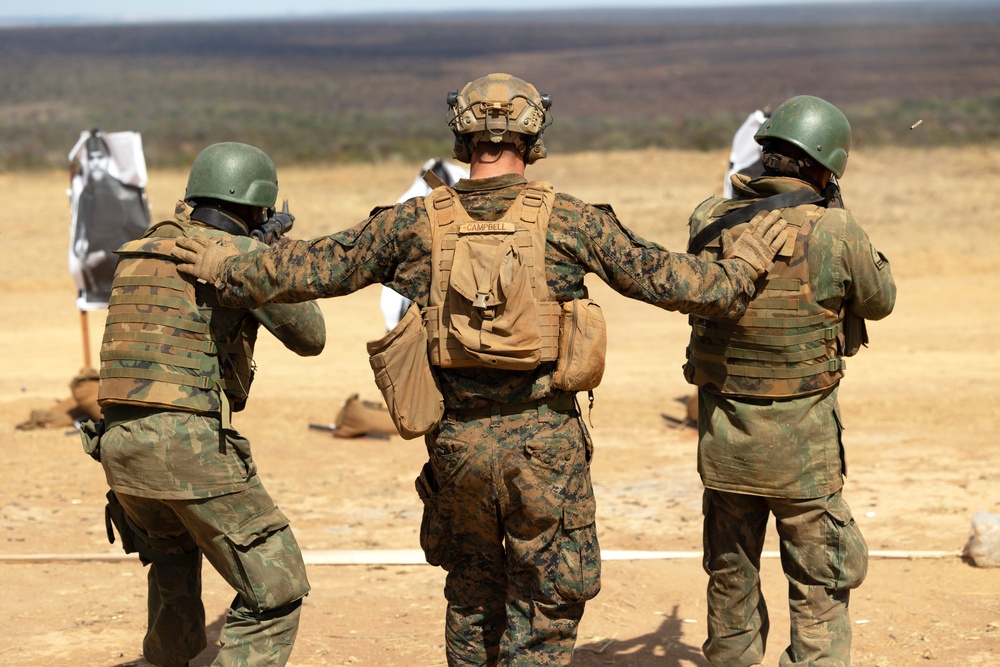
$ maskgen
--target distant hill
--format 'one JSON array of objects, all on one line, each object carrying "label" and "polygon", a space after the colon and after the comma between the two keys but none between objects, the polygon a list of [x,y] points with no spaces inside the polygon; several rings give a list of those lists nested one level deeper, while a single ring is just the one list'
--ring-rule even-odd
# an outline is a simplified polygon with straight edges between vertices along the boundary
[{"label": "distant hill", "polygon": [[[281,163],[366,160],[447,154],[452,140],[443,122],[446,92],[490,71],[510,71],[553,95],[554,124],[545,136],[550,150],[602,150],[647,146],[713,148],[727,145],[738,122],[756,107],[773,107],[793,94],[810,93],[829,99],[848,112],[860,143],[994,142],[1000,139],[1000,7],[1000,3],[902,3],[811,5],[749,9],[643,10],[493,14],[227,23],[20,27],[0,29],[0,169],[59,167],[82,129],[140,130],[151,166],[185,165],[209,142],[240,139],[263,147]],[[919,132],[908,128],[922,118]]]}]

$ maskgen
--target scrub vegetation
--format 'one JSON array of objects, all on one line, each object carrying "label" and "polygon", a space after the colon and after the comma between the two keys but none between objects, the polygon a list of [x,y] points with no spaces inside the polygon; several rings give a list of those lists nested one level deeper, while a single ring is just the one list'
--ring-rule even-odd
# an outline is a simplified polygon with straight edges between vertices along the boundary
[{"label": "scrub vegetation", "polygon": [[14,28],[0,29],[0,170],[60,167],[82,129],[139,130],[150,167],[186,166],[207,143],[236,139],[263,147],[280,164],[375,162],[449,154],[451,138],[443,124],[445,92],[489,71],[510,71],[553,95],[554,126],[545,136],[549,148],[560,153],[645,148],[714,149],[727,146],[735,129],[754,108],[775,107],[790,95],[808,93],[824,97],[844,109],[854,124],[858,144],[977,144],[1000,140],[996,119],[1000,112],[1000,5],[960,8],[930,3],[882,5],[817,6],[766,10],[665,10],[638,12],[426,17],[418,19],[344,20]]}]

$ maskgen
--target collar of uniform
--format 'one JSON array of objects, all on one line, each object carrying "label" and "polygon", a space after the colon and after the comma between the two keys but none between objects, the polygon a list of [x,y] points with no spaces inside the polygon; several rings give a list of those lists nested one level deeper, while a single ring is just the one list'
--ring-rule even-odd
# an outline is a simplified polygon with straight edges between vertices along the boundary
[{"label": "collar of uniform", "polygon": [[497,190],[513,186],[522,185],[528,182],[523,176],[516,174],[506,174],[504,175],[480,179],[461,179],[453,186],[456,191],[463,192],[472,192],[493,190]]},{"label": "collar of uniform", "polygon": [[213,206],[195,206],[189,215],[191,222],[217,229],[236,236],[249,236],[249,227],[242,219],[230,212]]},{"label": "collar of uniform", "polygon": [[782,176],[762,176],[751,180],[742,178],[734,182],[734,190],[738,198],[760,198],[792,191],[807,189],[820,193],[819,189],[808,182],[797,178]]}]

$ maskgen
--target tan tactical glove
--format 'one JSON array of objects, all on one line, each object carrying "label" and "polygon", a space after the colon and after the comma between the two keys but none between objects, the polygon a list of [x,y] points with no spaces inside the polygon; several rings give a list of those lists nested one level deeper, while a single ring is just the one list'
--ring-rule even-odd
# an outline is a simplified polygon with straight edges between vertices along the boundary
[{"label": "tan tactical glove", "polygon": [[756,272],[758,277],[767,271],[777,253],[784,245],[787,239],[786,221],[781,218],[780,211],[762,212],[758,213],[751,219],[747,228],[724,254],[725,258],[740,258],[747,262]]},{"label": "tan tactical glove", "polygon": [[192,276],[205,281],[213,285],[220,276],[223,263],[229,258],[240,253],[230,238],[226,237],[216,240],[199,237],[179,237],[176,241],[176,245],[170,254],[175,258],[181,261],[177,268],[178,272]]}]

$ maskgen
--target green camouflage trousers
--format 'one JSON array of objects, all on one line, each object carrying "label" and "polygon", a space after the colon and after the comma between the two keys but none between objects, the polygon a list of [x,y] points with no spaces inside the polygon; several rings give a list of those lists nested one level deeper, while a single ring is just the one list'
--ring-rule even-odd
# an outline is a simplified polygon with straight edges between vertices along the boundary
[{"label": "green camouflage trousers", "polygon": [[257,667],[286,665],[298,630],[301,600],[310,591],[301,552],[284,515],[277,508],[261,483],[236,493],[196,500],[163,500],[116,494],[127,516],[121,540],[125,546],[131,541],[148,567],[148,629],[143,643],[144,659],[159,667],[184,665],[206,647],[205,611],[201,599],[201,554],[237,592],[220,635],[221,650],[212,665],[220,667]]},{"label": "green camouflage trousers", "polygon": [[852,632],[848,610],[850,590],[860,585],[867,574],[868,549],[866,544],[840,491],[825,497],[810,499],[769,498],[707,489],[704,494],[704,567],[709,576],[708,593],[708,637],[702,649],[707,659],[717,667],[745,667],[762,662],[769,626],[767,610],[760,586],[759,567],[769,513],[773,513],[780,542],[781,563],[788,583],[790,619],[790,644],[779,658],[779,667],[849,667]]},{"label": "green camouflage trousers", "polygon": [[449,665],[494,665],[529,666],[570,664],[585,601],[594,597],[600,589],[600,556],[595,527],[595,501],[590,479],[590,439],[576,411],[559,412],[543,404],[520,414],[458,417],[447,412],[438,433],[427,438],[429,458],[415,484],[425,506],[421,529],[421,544],[428,562],[446,569],[446,652]]}]

